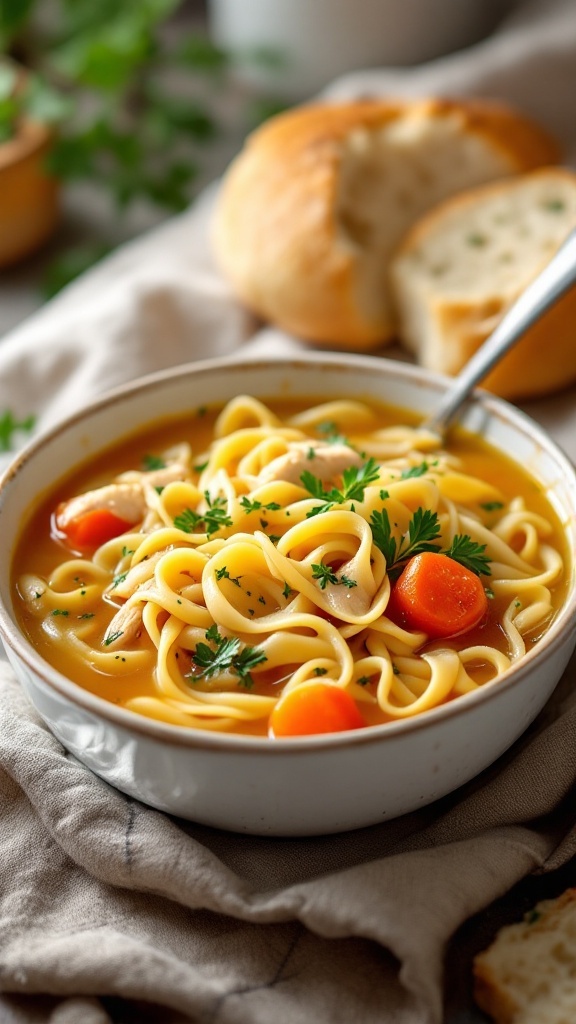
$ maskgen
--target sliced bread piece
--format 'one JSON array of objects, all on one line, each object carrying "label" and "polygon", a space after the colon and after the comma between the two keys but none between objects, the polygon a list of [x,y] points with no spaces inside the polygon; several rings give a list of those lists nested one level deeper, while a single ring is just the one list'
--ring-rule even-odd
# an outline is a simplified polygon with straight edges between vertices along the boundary
[{"label": "sliced bread piece", "polygon": [[239,298],[260,316],[305,339],[334,346],[370,349],[392,338],[395,326],[388,285],[389,259],[408,228],[431,206],[465,188],[557,161],[557,146],[542,129],[516,112],[496,104],[427,99],[318,104],[296,108],[265,123],[249,140],[226,174],[217,203],[213,235],[216,258]]},{"label": "sliced bread piece", "polygon": [[571,888],[555,899],[542,901],[519,922],[502,928],[491,945],[474,959],[474,996],[479,1006],[499,1024],[574,1024],[576,1020],[576,889]]},{"label": "sliced bread piece", "polygon": [[[550,167],[500,182],[479,187],[446,201],[424,216],[409,232],[391,264],[391,278],[399,315],[399,332],[402,343],[412,351],[421,365],[444,374],[456,374],[499,322],[508,308],[543,268],[576,225],[576,173],[562,167]],[[509,399],[523,399],[551,392],[576,380],[576,289],[572,289],[545,315],[486,378],[481,385]]]}]

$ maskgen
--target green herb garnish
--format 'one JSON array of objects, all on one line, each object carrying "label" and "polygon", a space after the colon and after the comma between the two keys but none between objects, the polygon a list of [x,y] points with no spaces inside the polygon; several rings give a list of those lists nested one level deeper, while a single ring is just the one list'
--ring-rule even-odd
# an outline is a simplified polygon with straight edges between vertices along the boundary
[{"label": "green herb garnish", "polygon": [[343,574],[339,579],[330,567],[322,563],[312,564],[312,578],[319,580],[321,589],[324,590],[328,584],[337,585],[343,585],[348,588],[356,587],[357,583]]},{"label": "green herb garnish", "polygon": [[215,624],[206,632],[205,637],[211,644],[216,644],[215,648],[203,642],[198,643],[192,658],[194,664],[201,668],[202,672],[198,675],[191,674],[188,678],[196,679],[205,678],[209,679],[226,671],[231,671],[238,675],[242,686],[249,687],[253,685],[251,670],[257,665],[267,660],[266,654],[260,648],[247,646],[242,647],[241,642],[238,638],[222,638]]},{"label": "green herb garnish", "polygon": [[166,462],[159,456],[151,454],[147,454],[143,456],[142,463],[143,469],[146,471],[152,471],[166,468]]},{"label": "green herb garnish", "polygon": [[429,465],[427,461],[424,461],[419,464],[405,469],[401,472],[400,477],[403,480],[423,476],[429,470]]},{"label": "green herb garnish", "polygon": [[365,488],[378,479],[380,470],[378,462],[373,457],[359,467],[350,467],[342,472],[342,489],[334,488],[326,491],[321,480],[308,471],[303,472],[300,478],[305,488],[315,497],[321,500],[323,504],[315,507],[307,513],[307,518],[314,516],[329,510],[336,504],[343,504],[349,501],[363,502]]},{"label": "green herb garnish", "polygon": [[227,500],[223,497],[211,498],[209,492],[205,490],[204,495],[208,507],[205,512],[199,513],[192,509],[187,508],[174,518],[174,525],[183,532],[192,533],[199,527],[203,526],[208,538],[214,533],[225,527],[233,526],[233,520],[227,513]]},{"label": "green herb garnish", "polygon": [[28,433],[34,428],[36,421],[36,417],[32,415],[19,422],[9,409],[2,414],[0,414],[0,452],[6,452],[12,450],[15,435],[20,432]]},{"label": "green herb garnish", "polygon": [[240,500],[240,504],[247,514],[248,514],[254,511],[264,510],[273,511],[281,509],[281,505],[275,502],[263,503],[256,499],[251,500],[247,496],[243,496]]},{"label": "green herb garnish", "polygon": [[123,635],[123,631],[117,631],[105,637],[104,642],[104,646],[108,646],[117,640]]},{"label": "green herb garnish", "polygon": [[394,577],[400,574],[405,562],[413,556],[427,551],[445,554],[478,575],[490,575],[489,557],[484,554],[486,545],[477,544],[467,535],[456,535],[448,549],[442,551],[441,545],[436,542],[440,535],[440,527],[437,513],[419,507],[414,513],[409,523],[408,530],[397,542],[392,533],[387,509],[373,511],[370,521],[374,542],[386,559],[388,574]]}]

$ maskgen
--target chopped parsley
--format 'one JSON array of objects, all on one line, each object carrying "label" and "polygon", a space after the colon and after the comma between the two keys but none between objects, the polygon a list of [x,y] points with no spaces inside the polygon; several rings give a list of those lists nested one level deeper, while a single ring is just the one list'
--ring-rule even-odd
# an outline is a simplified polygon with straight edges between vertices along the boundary
[{"label": "chopped parsley", "polygon": [[504,503],[500,501],[489,501],[484,503],[480,503],[480,507],[484,510],[488,512],[495,511],[504,508]]},{"label": "chopped parsley", "polygon": [[152,454],[145,454],[142,459],[142,466],[145,471],[152,471],[166,468],[166,462],[159,456]]},{"label": "chopped parsley", "polygon": [[256,499],[251,500],[247,496],[243,496],[240,500],[240,504],[247,514],[256,511],[262,510],[273,511],[281,509],[281,505],[275,502],[271,502],[264,504]]},{"label": "chopped parsley", "polygon": [[117,640],[123,635],[123,631],[117,631],[112,633],[105,637],[103,642],[105,646],[109,646]]},{"label": "chopped parsley", "polygon": [[328,670],[326,668],[320,667],[315,667],[313,671],[315,676],[322,676],[326,675]]},{"label": "chopped parsley", "polygon": [[95,616],[93,612],[86,612],[79,615],[78,614],[78,619],[89,619]]},{"label": "chopped parsley", "polygon": [[203,527],[209,540],[212,534],[225,527],[233,526],[233,521],[227,512],[227,502],[226,498],[218,496],[211,498],[209,491],[204,491],[204,497],[208,507],[205,512],[199,513],[190,508],[186,508],[174,518],[174,525],[185,533],[193,533],[197,527]]},{"label": "chopped parsley", "polygon": [[217,580],[228,579],[237,586],[241,587],[240,581],[240,577],[231,577],[225,565],[219,569],[217,569],[215,573]]},{"label": "chopped parsley", "polygon": [[344,575],[339,578],[330,567],[322,563],[312,564],[312,578],[319,580],[321,589],[324,590],[328,584],[337,585],[343,585],[348,588],[357,587],[357,582]]},{"label": "chopped parsley", "polygon": [[205,462],[197,464],[193,466],[194,471],[198,473],[202,473],[207,467],[209,463],[209,460],[206,460]]},{"label": "chopped parsley", "polygon": [[403,470],[400,475],[400,479],[405,480],[410,478],[414,478],[422,476],[428,471],[429,465],[427,461],[424,461],[419,464],[412,466]]},{"label": "chopped parsley", "polygon": [[63,616],[65,617],[69,615],[69,611],[67,610],[57,608],[52,611],[52,616]]},{"label": "chopped parsley", "polygon": [[484,554],[486,545],[477,544],[467,535],[455,535],[449,548],[443,551],[437,541],[440,536],[440,527],[437,513],[421,507],[416,509],[409,523],[407,532],[397,542],[392,533],[387,509],[373,511],[370,520],[374,542],[386,559],[388,574],[394,577],[400,574],[405,562],[415,555],[425,552],[443,553],[458,562],[478,575],[490,575],[489,557]]},{"label": "chopped parsley", "polygon": [[455,535],[449,548],[443,552],[451,558],[463,565],[479,576],[491,574],[489,566],[491,560],[484,554],[486,545],[480,545],[475,542],[467,535]]},{"label": "chopped parsley", "polygon": [[9,409],[0,415],[0,451],[6,452],[11,450],[13,445],[15,435],[20,432],[30,433],[36,424],[36,417],[33,415],[29,416],[22,421],[18,421]]},{"label": "chopped parsley", "polygon": [[338,425],[333,421],[325,421],[317,425],[316,429],[319,434],[323,436],[324,440],[329,444],[339,444],[351,447],[348,438],[339,432]]},{"label": "chopped parsley", "polygon": [[252,686],[254,681],[251,674],[253,668],[267,660],[266,653],[257,647],[243,646],[238,638],[225,638],[221,636],[215,624],[206,632],[205,637],[210,643],[199,642],[192,657],[194,664],[202,669],[199,675],[191,674],[188,678],[196,679],[203,678],[209,679],[226,671],[231,671],[239,677],[240,684],[248,688]]},{"label": "chopped parsley", "polygon": [[365,488],[378,479],[380,470],[378,462],[374,458],[370,459],[359,467],[350,467],[342,472],[342,489],[332,488],[327,491],[320,479],[308,471],[303,472],[300,478],[303,485],[309,493],[324,503],[307,512],[307,518],[328,511],[336,504],[343,504],[349,501],[363,502]]}]

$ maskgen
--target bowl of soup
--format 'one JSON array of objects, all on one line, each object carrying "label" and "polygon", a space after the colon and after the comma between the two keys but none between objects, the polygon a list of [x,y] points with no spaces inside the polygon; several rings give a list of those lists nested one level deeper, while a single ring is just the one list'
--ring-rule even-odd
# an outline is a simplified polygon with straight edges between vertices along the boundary
[{"label": "bowl of soup", "polygon": [[388,359],[308,353],[296,359],[207,361],[156,374],[108,394],[33,442],[13,463],[0,485],[0,527],[6,554],[0,576],[0,635],[21,684],[49,728],[78,759],[117,789],[171,814],[232,831],[276,835],[326,834],[371,825],[420,808],[461,786],[495,761],[527,728],[552,693],[576,644],[576,478],[570,462],[542,429],[515,408],[479,390],[443,443],[424,429],[423,420],[435,409],[449,382]]}]

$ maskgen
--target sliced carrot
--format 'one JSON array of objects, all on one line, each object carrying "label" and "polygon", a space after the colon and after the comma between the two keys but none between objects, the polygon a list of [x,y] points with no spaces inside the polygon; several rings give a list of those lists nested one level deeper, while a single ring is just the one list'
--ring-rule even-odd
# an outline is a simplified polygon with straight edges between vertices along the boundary
[{"label": "sliced carrot", "polygon": [[270,717],[269,732],[272,737],[300,736],[344,731],[360,728],[366,725],[352,697],[345,691],[336,686],[323,683],[309,683],[291,690],[276,705]]},{"label": "sliced carrot", "polygon": [[123,533],[131,528],[131,524],[127,522],[108,509],[93,509],[70,521],[62,532],[70,546],[75,550],[84,551],[96,548],[107,541]]},{"label": "sliced carrot", "polygon": [[482,582],[476,574],[450,557],[440,553],[426,552],[415,556],[410,560],[393,587],[392,596],[386,614],[396,622],[406,628],[425,632],[431,640],[456,636],[477,626],[488,613],[488,600]]}]

